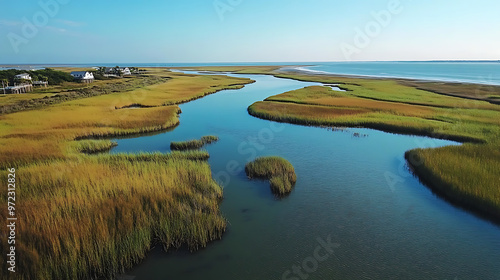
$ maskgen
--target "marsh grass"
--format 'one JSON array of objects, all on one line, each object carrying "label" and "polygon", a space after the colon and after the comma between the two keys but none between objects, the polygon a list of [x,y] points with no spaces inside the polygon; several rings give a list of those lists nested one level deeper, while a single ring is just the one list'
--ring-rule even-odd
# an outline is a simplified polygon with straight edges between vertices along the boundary
[{"label": "marsh grass", "polygon": [[[421,135],[466,142],[485,142],[500,135],[500,106],[477,100],[467,100],[418,90],[389,81],[370,80],[364,84],[352,86],[350,94],[336,92],[326,87],[308,87],[270,97],[262,102],[257,102],[248,107],[248,112],[254,116],[277,121],[309,125],[363,127],[372,128],[390,132]],[[391,85],[395,87],[398,91],[391,89]]]},{"label": "marsh grass", "polygon": [[110,94],[116,92],[126,92],[160,83],[164,83],[169,79],[166,77],[140,77],[125,81],[121,80],[110,83],[99,83],[83,87],[79,83],[77,88],[73,87],[57,90],[55,94],[44,94],[42,90],[40,94],[32,93],[34,94],[9,95],[9,98],[0,98],[0,114],[5,114],[29,110],[37,109],[68,101]]},{"label": "marsh grass", "polygon": [[478,100],[482,100],[487,101],[491,103],[500,104],[495,98],[495,94],[500,94],[500,86],[490,85],[465,84],[463,83],[449,83],[435,82],[421,81],[405,80],[401,80],[400,83],[406,85],[414,87],[418,89],[425,90],[436,93]]},{"label": "marsh grass", "polygon": [[[17,218],[23,222],[18,225],[16,246],[19,257],[18,266],[23,268],[18,273],[16,279],[95,279],[99,277],[110,279],[117,273],[135,264],[144,257],[152,244],[158,244],[167,249],[185,244],[192,250],[205,247],[209,241],[220,238],[227,224],[219,210],[219,204],[222,198],[222,189],[212,178],[209,163],[197,159],[205,158],[205,152],[190,152],[188,153],[131,155],[127,154],[82,156],[74,160],[57,160],[45,163],[37,163],[17,169],[18,186],[17,195],[23,198],[17,207]],[[1,203],[6,203],[6,189],[1,189]],[[8,279],[8,273],[3,265],[1,273],[3,279]],[[1,171],[1,179],[6,182],[6,171]],[[6,243],[2,242],[0,246],[4,253]],[[3,210],[0,215],[3,220],[7,219]]]},{"label": "marsh grass", "polygon": [[[178,115],[181,109],[176,105],[163,106],[164,103],[174,104],[181,101],[200,97],[227,88],[231,88],[238,84],[242,85],[253,82],[249,79],[244,79],[221,76],[200,76],[176,74],[169,72],[156,70],[149,79],[154,80],[158,79],[167,81],[159,84],[147,85],[135,89],[118,87],[116,92],[54,104],[41,108],[3,115],[0,121],[0,167],[6,167],[13,164],[26,164],[30,162],[64,158],[69,145],[74,140],[96,139],[134,135],[167,130],[179,124]],[[148,108],[134,109],[117,109],[132,104],[140,104]],[[121,83],[135,83],[133,78],[128,82],[117,80]],[[113,81],[106,81],[111,87]]]},{"label": "marsh grass", "polygon": [[201,141],[206,144],[210,144],[218,141],[220,137],[212,135],[207,135],[209,136],[205,136],[201,137]]},{"label": "marsh grass", "polygon": [[247,176],[251,178],[269,179],[272,192],[279,197],[287,196],[292,190],[296,182],[296,175],[292,164],[283,158],[279,157],[260,157],[245,165],[245,169]]},{"label": "marsh grass", "polygon": [[433,149],[417,149],[406,152],[405,156],[414,173],[432,188],[452,201],[466,207],[492,217],[500,221],[500,149],[498,145],[492,144],[475,145],[469,144],[465,144],[462,146],[452,146]]},{"label": "marsh grass", "polygon": [[171,142],[170,147],[171,150],[176,151],[193,150],[202,148],[204,145],[213,143],[219,140],[218,136],[214,136],[210,135],[211,136],[204,136],[199,140],[197,139],[185,141],[175,142]]},{"label": "marsh grass", "polygon": [[198,149],[204,146],[204,142],[200,140],[187,140],[189,141],[171,142],[170,147],[171,150],[185,150]]},{"label": "marsh grass", "polygon": [[114,147],[118,145],[117,142],[108,140],[80,140],[82,141],[77,141],[73,142],[73,148],[78,152],[88,154],[92,154],[104,152],[111,150]]},{"label": "marsh grass", "polygon": [[179,159],[181,160],[204,161],[208,160],[210,156],[208,152],[203,150],[191,150],[189,151],[174,151],[170,153],[166,154],[158,153],[146,153],[130,154],[122,153],[103,156],[97,158],[98,160],[103,162],[122,161],[131,161],[129,162],[140,161],[162,163],[167,161]]}]

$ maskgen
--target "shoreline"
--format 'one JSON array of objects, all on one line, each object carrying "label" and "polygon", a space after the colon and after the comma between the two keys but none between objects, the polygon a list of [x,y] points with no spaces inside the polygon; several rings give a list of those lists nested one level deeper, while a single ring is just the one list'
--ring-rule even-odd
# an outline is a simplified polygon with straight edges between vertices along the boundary
[{"label": "shoreline", "polygon": [[[394,81],[403,85],[413,87],[420,90],[431,92],[437,94],[472,100],[485,101],[491,104],[500,105],[500,85],[492,84],[473,83],[454,81],[430,80],[423,79],[401,78],[383,77],[326,73],[328,72],[321,72],[315,73],[314,71],[302,70],[299,68],[314,66],[314,65],[272,65],[267,66],[207,66],[173,67],[168,69],[191,71],[197,71],[201,73],[208,73],[213,74],[217,73],[226,74],[242,74],[265,75],[271,75],[278,78],[287,78],[299,81],[312,81],[312,80],[288,77],[285,75],[294,75],[305,76],[315,78],[336,78],[356,80],[389,81]],[[339,81],[337,84],[346,84]]]},{"label": "shoreline", "polygon": [[418,89],[442,95],[467,99],[472,100],[485,101],[496,105],[500,105],[500,98],[496,99],[492,98],[483,98],[461,95],[459,94],[446,92],[430,88],[421,87],[429,84],[434,85],[439,84],[444,86],[461,87],[470,87],[472,86],[477,87],[474,91],[479,91],[483,87],[487,87],[497,91],[494,92],[500,95],[500,84],[492,84],[468,82],[450,81],[441,80],[419,79],[396,77],[371,76],[359,75],[337,74],[325,72],[321,72],[315,73],[314,71],[302,70],[298,68],[292,68],[286,71],[283,71],[284,66],[277,71],[279,73],[288,74],[292,73],[307,76],[320,76],[352,79],[373,80],[382,80],[393,81],[414,87]]},{"label": "shoreline", "polygon": [[[148,63],[129,63],[132,67],[166,69],[185,69],[223,67],[243,67],[247,68],[260,67],[279,67],[279,72],[298,73],[308,75],[322,75],[326,76],[365,79],[382,79],[429,82],[458,84],[467,85],[472,85],[493,86],[500,87],[500,83],[494,83],[471,81],[464,81],[451,79],[429,78],[416,78],[401,76],[388,76],[372,75],[354,74],[334,73],[318,70],[306,69],[310,67],[318,66],[323,63],[336,63],[334,62],[315,62],[293,63],[281,62],[285,64],[275,63],[246,63],[242,62],[241,64],[235,63],[220,64],[216,63],[169,63]],[[69,64],[57,64],[44,63],[24,64],[0,64],[0,70],[14,69],[27,70],[36,70],[46,68],[91,68],[100,65],[115,65],[116,63],[101,63],[89,64],[85,63]],[[394,63],[398,62],[411,63],[450,63],[454,62],[463,63],[494,63],[499,61],[356,61],[348,62],[340,61],[337,63],[376,63],[380,62],[387,63]],[[117,63],[125,65],[128,63]],[[226,71],[230,73],[233,71]]]},{"label": "shoreline", "polygon": [[464,196],[460,193],[453,190],[449,185],[436,175],[424,164],[415,164],[414,161],[417,161],[418,155],[415,149],[406,151],[404,157],[410,171],[423,185],[427,187],[436,195],[454,206],[464,210],[484,220],[486,220],[500,226],[500,212],[496,211],[495,207],[486,201],[476,197],[468,195]]},{"label": "shoreline", "polygon": [[[318,66],[316,65],[308,65],[306,66],[298,66],[294,68],[289,66],[284,66],[280,70],[283,72],[292,72],[301,74],[306,75],[321,75],[335,77],[351,78],[364,79],[373,79],[377,80],[381,79],[410,81],[421,82],[427,82],[444,83],[466,85],[474,85],[489,86],[500,87],[500,83],[498,84],[484,83],[472,82],[449,80],[436,79],[414,78],[407,77],[387,76],[368,75],[354,74],[349,74],[333,73],[322,71],[305,69],[304,67]],[[291,68],[288,70],[283,71],[283,68]]]},{"label": "shoreline", "polygon": [[326,123],[324,124],[319,123],[317,124],[309,122],[303,122],[299,120],[296,121],[275,119],[263,116],[258,113],[254,112],[250,107],[247,110],[248,114],[259,119],[281,123],[286,123],[296,125],[315,127],[331,128],[344,129],[370,129],[386,133],[419,137],[427,137],[431,139],[447,140],[462,144],[468,143],[475,144],[485,144],[485,141],[477,138],[473,138],[450,135],[429,133],[416,129],[412,131],[405,131],[396,126],[385,125],[379,125],[375,123],[367,123],[362,125],[356,126],[351,126],[347,124],[337,125],[330,125]]}]

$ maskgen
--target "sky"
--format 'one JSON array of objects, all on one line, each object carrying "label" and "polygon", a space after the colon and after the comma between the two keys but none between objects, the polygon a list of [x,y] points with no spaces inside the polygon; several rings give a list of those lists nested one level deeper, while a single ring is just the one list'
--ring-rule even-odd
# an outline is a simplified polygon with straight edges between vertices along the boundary
[{"label": "sky", "polygon": [[89,0],[85,1],[65,0],[10,1],[0,0],[0,64],[44,63],[183,63],[244,62],[307,62],[330,61],[406,61],[429,60],[500,60],[500,1],[492,0],[359,0],[355,1],[319,0],[183,0],[117,1]]}]

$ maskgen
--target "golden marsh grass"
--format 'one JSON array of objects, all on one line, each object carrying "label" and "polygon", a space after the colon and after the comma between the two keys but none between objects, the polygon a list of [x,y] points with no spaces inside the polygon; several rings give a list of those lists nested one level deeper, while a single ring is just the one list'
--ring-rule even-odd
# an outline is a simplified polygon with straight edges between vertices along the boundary
[{"label": "golden marsh grass", "polygon": [[269,179],[272,192],[279,197],[287,196],[292,190],[297,178],[292,164],[283,158],[274,156],[272,157],[260,157],[251,162],[246,164],[245,169],[246,173],[249,178],[254,178]]}]

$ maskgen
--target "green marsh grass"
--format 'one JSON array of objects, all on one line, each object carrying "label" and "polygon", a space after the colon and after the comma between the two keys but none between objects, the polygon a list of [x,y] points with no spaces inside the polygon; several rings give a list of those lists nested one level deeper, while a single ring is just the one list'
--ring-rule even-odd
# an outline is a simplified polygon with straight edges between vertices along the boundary
[{"label": "green marsh grass", "polygon": [[269,179],[272,192],[276,195],[281,197],[289,194],[292,190],[297,178],[292,164],[283,158],[279,157],[260,157],[245,165],[245,169],[246,173],[249,178],[254,178]]},{"label": "green marsh grass", "polygon": [[219,140],[218,136],[213,136],[209,135],[211,136],[204,136],[200,138],[202,139],[197,139],[185,141],[175,142],[176,141],[171,142],[170,147],[171,150],[176,151],[193,150],[202,148],[204,145],[213,143]]},{"label": "green marsh grass", "polygon": [[218,141],[219,139],[219,137],[218,136],[208,135],[209,136],[205,136],[201,137],[201,141],[206,144],[210,144]]},{"label": "green marsh grass", "polygon": [[108,151],[119,144],[116,142],[108,140],[79,140],[81,141],[77,141],[73,142],[74,146],[74,149],[78,152],[88,154],[92,154],[104,152]]},{"label": "green marsh grass", "polygon": [[[147,85],[131,90],[127,88],[117,88],[117,92],[54,104],[41,108],[2,115],[0,119],[0,168],[14,164],[24,164],[38,160],[63,159],[73,140],[115,137],[161,131],[174,127],[179,124],[178,115],[181,109],[176,105],[163,105],[166,103],[173,104],[194,98],[198,98],[226,88],[232,88],[237,84],[242,85],[253,82],[249,79],[244,79],[221,76],[204,76],[186,75],[157,70],[150,79],[162,79],[167,81],[159,84]],[[132,104],[140,104],[148,107],[139,109],[119,109]],[[105,81],[111,85],[113,81]]]},{"label": "green marsh grass", "polygon": [[153,77],[141,77],[124,80],[118,80],[113,82],[105,81],[101,81],[83,86],[79,83],[69,83],[69,85],[57,86],[51,86],[47,89],[36,89],[34,93],[20,94],[10,94],[0,99],[0,114],[5,114],[42,108],[68,101],[97,96],[110,94],[116,92],[125,92],[147,87],[156,84],[165,83],[170,78],[166,77]]},{"label": "green marsh grass", "polygon": [[485,144],[479,145],[465,144],[461,146],[452,146],[433,149],[417,149],[406,152],[405,156],[414,173],[420,177],[424,182],[429,184],[439,193],[454,202],[460,205],[491,217],[500,221],[500,146],[496,144]]},{"label": "green marsh grass", "polygon": [[204,142],[200,140],[187,140],[189,141],[171,142],[170,147],[171,150],[189,150],[202,148],[204,146]]}]

